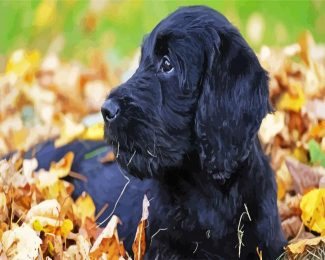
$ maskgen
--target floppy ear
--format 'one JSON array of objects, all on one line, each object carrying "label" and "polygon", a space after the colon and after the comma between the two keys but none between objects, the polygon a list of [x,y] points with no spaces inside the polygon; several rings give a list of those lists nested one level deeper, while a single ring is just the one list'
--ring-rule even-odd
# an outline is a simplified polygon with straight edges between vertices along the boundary
[{"label": "floppy ear", "polygon": [[240,164],[248,157],[252,145],[262,120],[266,114],[273,110],[269,104],[268,91],[268,76],[261,66],[256,56],[236,29],[228,27],[214,33],[214,42],[220,43],[211,52],[211,38],[207,38],[206,46],[207,67],[202,83],[202,88],[195,119],[195,129],[199,146],[199,150],[202,168],[216,180],[222,184],[234,173]]}]

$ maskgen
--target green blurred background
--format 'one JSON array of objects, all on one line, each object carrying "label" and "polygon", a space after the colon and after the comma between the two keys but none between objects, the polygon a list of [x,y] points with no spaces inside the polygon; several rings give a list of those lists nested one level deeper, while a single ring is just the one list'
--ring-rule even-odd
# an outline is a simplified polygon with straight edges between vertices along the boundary
[{"label": "green blurred background", "polygon": [[263,44],[281,46],[295,42],[303,30],[309,30],[317,41],[325,41],[325,1],[195,1],[190,0],[184,1],[169,1],[127,0],[115,1],[93,0],[64,0],[60,1],[48,0],[38,1],[16,0],[10,1],[0,0],[0,54],[3,58],[18,48],[37,49],[44,53],[49,50],[58,52],[61,57],[68,59],[78,59],[82,61],[87,61],[87,54],[93,50],[100,50],[112,64],[124,58],[133,54],[135,49],[141,44],[143,36],[151,30],[165,16],[180,6],[203,4],[213,7],[221,12],[240,29],[249,43],[257,50]]}]

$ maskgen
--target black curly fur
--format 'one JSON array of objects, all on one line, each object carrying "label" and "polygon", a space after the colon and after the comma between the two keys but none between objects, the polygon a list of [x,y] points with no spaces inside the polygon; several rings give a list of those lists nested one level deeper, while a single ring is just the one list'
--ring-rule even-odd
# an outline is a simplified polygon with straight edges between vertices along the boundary
[{"label": "black curly fur", "polygon": [[[152,178],[157,180],[151,190],[152,196],[147,233],[147,259],[237,259],[239,254],[238,225],[242,214],[243,243],[240,254],[241,259],[257,259],[256,247],[263,251],[263,259],[274,259],[280,255],[286,242],[281,231],[276,202],[276,186],[273,173],[259,143],[257,132],[264,116],[272,110],[268,100],[268,77],[254,53],[240,34],[222,14],[206,7],[194,6],[181,8],[159,23],[144,41],[140,63],[137,70],[129,80],[111,92],[108,98],[119,105],[120,111],[116,119],[106,123],[105,132],[106,136],[118,155],[118,163],[131,174],[140,178]],[[160,61],[165,54],[169,56],[174,69],[171,73],[165,73],[160,70]],[[245,213],[245,204],[251,219]]]}]

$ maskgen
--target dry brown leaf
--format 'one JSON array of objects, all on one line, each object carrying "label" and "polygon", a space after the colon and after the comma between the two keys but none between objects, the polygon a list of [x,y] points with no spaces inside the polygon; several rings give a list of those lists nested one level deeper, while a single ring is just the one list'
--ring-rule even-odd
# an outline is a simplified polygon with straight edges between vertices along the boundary
[{"label": "dry brown leaf", "polygon": [[308,100],[302,112],[307,114],[310,119],[314,120],[318,119],[319,120],[325,120],[325,100],[315,99],[313,100]]},{"label": "dry brown leaf", "polygon": [[281,223],[282,229],[286,238],[286,239],[293,238],[297,235],[302,225],[302,222],[298,216],[294,216],[285,220]]},{"label": "dry brown leaf", "polygon": [[319,184],[319,182],[322,176],[325,176],[325,169],[320,167],[311,167],[300,162],[292,158],[287,158],[286,160],[286,164],[291,175],[293,180],[295,190],[297,193],[304,194],[311,190],[312,189],[317,188]]},{"label": "dry brown leaf", "polygon": [[288,245],[287,248],[286,248],[289,253],[294,254],[299,254],[303,253],[307,245],[308,246],[313,246],[317,245],[322,242],[323,243],[325,243],[325,237],[315,237],[317,238],[308,239],[304,239],[292,244]]}]

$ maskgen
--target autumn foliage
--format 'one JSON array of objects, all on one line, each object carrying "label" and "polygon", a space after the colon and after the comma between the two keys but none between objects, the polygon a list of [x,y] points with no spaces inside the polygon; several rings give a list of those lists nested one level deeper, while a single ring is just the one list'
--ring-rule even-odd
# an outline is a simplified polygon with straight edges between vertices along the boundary
[{"label": "autumn foliage", "polygon": [[[74,186],[62,178],[69,176],[82,179],[81,174],[70,171],[75,154],[69,152],[60,161],[52,163],[49,169],[36,171],[38,163],[36,159],[24,159],[23,152],[31,148],[37,143],[54,137],[57,148],[76,139],[102,140],[103,136],[103,123],[98,112],[101,104],[110,88],[118,83],[121,76],[117,71],[110,71],[108,65],[96,55],[88,68],[76,62],[67,63],[62,61],[55,55],[47,55],[43,57],[38,51],[17,50],[8,59],[5,72],[0,75],[0,156],[15,150],[20,150],[9,160],[0,160],[0,259],[48,259],[126,259],[130,258],[118,236],[117,227],[120,223],[118,216],[112,216],[107,225],[99,225],[96,221],[100,215],[95,215],[96,209],[92,198],[85,193],[75,200],[71,196]],[[270,81],[270,97],[276,112],[267,116],[263,121],[259,134],[265,152],[270,156],[278,187],[278,207],[284,232],[290,243],[281,257],[291,259],[303,259],[312,255],[324,257],[325,233],[325,46],[315,43],[311,35],[305,32],[296,43],[281,49],[262,47],[258,56],[265,69],[269,71]],[[147,248],[145,230],[147,225],[149,201],[144,197],[142,218],[139,223],[132,248],[134,259],[142,259]],[[103,158],[102,162],[113,161],[115,157],[110,153]],[[259,252],[260,259],[264,252]],[[96,210],[102,212],[107,208]]]}]

